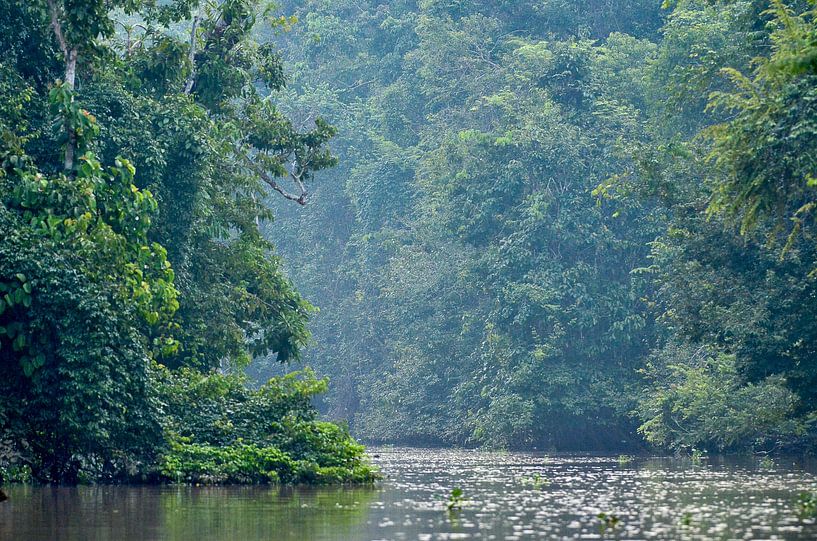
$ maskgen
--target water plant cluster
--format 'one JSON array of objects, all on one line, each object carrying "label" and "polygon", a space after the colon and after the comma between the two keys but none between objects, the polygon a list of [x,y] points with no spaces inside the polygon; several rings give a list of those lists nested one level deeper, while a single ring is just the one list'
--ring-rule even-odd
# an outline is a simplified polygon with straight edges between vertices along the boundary
[{"label": "water plant cluster", "polygon": [[813,492],[802,492],[797,496],[796,505],[797,511],[799,516],[804,519],[812,519],[817,518],[817,493]]},{"label": "water plant cluster", "polygon": [[158,392],[168,411],[179,412],[168,417],[163,427],[168,443],[159,456],[157,472],[147,472],[163,482],[206,484],[235,484],[306,483],[310,484],[371,483],[380,477],[365,457],[363,446],[353,441],[346,429],[336,424],[319,420],[311,401],[315,395],[325,392],[327,384],[326,380],[319,380],[309,371],[273,378],[260,388],[250,390],[245,377],[235,375],[203,374],[194,370],[185,369],[177,371],[162,369],[159,378]]}]

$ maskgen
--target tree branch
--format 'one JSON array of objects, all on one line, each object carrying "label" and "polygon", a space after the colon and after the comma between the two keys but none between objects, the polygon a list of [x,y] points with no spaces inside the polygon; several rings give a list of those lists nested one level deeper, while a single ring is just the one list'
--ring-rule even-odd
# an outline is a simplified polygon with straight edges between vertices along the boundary
[{"label": "tree branch", "polygon": [[300,195],[295,195],[288,192],[279,185],[275,178],[257,164],[246,154],[242,152],[237,152],[248,168],[256,174],[268,185],[274,190],[287,199],[295,202],[303,206],[306,205],[306,201],[308,194],[302,182],[293,175],[290,174],[296,181],[301,191]]},{"label": "tree branch", "polygon": [[51,22],[51,24],[61,49],[66,58],[68,57],[69,50],[67,42],[62,31],[61,23],[59,21],[59,12],[54,0],[47,0]]},{"label": "tree branch", "polygon": [[301,171],[297,174],[291,171],[289,173],[290,176],[299,188],[301,192],[305,195],[307,191],[302,179],[305,173],[303,166],[298,167],[296,165],[293,165],[293,170],[296,168]]}]

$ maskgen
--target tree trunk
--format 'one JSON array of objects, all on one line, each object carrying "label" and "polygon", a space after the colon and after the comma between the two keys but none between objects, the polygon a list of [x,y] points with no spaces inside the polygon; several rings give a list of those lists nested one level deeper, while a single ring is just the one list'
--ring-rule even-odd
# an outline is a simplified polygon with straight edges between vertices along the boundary
[{"label": "tree trunk", "polygon": [[[75,153],[76,145],[77,147],[76,132],[66,120],[66,128],[68,139],[65,150],[64,168],[67,172],[73,170]],[[70,50],[66,57],[65,82],[69,90],[73,91],[75,87],[76,69],[78,52],[75,48]]]},{"label": "tree trunk", "polygon": [[196,42],[197,38],[196,34],[199,21],[199,17],[197,14],[193,19],[190,38],[189,53],[190,73],[184,87],[184,94],[190,94],[195,83],[196,75]]},{"label": "tree trunk", "polygon": [[66,56],[65,77],[65,82],[70,90],[74,90],[75,86],[76,70],[78,52],[76,48],[72,48]]},{"label": "tree trunk", "polygon": [[[64,83],[71,92],[75,89],[76,70],[78,55],[78,49],[75,47],[71,47],[66,39],[60,20],[60,12],[54,0],[48,0],[48,4],[52,27],[64,57],[65,61]],[[68,138],[65,151],[64,168],[67,172],[73,170],[75,155],[75,151],[77,143],[76,138],[76,134],[70,123],[70,121],[66,120],[65,127]]]}]

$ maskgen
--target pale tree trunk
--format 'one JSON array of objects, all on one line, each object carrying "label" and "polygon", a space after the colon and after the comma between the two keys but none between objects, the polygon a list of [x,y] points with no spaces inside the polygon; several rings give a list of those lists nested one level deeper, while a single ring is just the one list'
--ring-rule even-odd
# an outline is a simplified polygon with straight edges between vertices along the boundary
[{"label": "pale tree trunk", "polygon": [[189,53],[190,73],[184,87],[184,94],[190,94],[195,83],[196,75],[196,62],[195,58],[196,54],[196,44],[197,38],[196,34],[199,21],[199,15],[196,15],[193,19],[190,38]]},{"label": "pale tree trunk", "polygon": [[74,48],[69,51],[66,59],[65,76],[65,82],[70,90],[74,90],[75,86],[76,72],[76,68],[78,53],[77,49]]},{"label": "pale tree trunk", "polygon": [[[60,20],[59,14],[59,10],[54,0],[47,0],[53,30],[65,59],[64,83],[71,92],[75,89],[76,70],[78,55],[78,48],[69,45],[65,37]],[[65,128],[68,136],[68,141],[65,149],[64,168],[67,172],[73,170],[77,143],[76,134],[71,126],[69,121],[66,120]]]},{"label": "pale tree trunk", "polygon": [[[75,154],[77,143],[76,133],[72,128],[68,122],[66,122],[66,129],[68,137],[68,141],[65,149],[64,168],[67,172],[73,170]],[[76,67],[78,52],[76,48],[70,50],[66,60],[65,83],[72,92],[75,86],[76,71]]]}]

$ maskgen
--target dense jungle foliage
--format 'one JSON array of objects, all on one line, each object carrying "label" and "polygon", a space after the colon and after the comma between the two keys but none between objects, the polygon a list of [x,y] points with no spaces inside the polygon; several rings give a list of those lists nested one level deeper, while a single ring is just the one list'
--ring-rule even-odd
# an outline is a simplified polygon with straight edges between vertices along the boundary
[{"label": "dense jungle foliage", "polygon": [[273,97],[285,84],[281,60],[272,43],[256,37],[258,28],[283,29],[292,20],[274,15],[256,1],[238,0],[220,2],[132,0],[1,0],[0,29],[0,477],[55,482],[131,480],[185,482],[368,482],[376,476],[346,429],[319,420],[311,399],[327,385],[309,372],[272,380],[255,390],[241,374],[254,356],[276,354],[278,361],[297,359],[308,340],[307,317],[315,309],[297,293],[259,227],[272,216],[264,201],[271,190],[303,204],[316,172],[336,164],[326,144],[336,130],[318,117],[309,129],[298,129],[275,106]]},{"label": "dense jungle foliage", "polygon": [[[817,229],[817,2],[810,0],[528,0],[512,1],[454,0],[286,0],[274,6],[258,0],[0,0],[0,425],[0,477],[57,482],[129,480],[214,483],[367,482],[376,477],[349,432],[367,441],[569,450],[622,450],[652,446],[675,451],[814,450],[817,395]],[[287,376],[281,362],[306,363],[314,369]],[[320,421],[313,400],[327,417],[342,424]]]},{"label": "dense jungle foliage", "polygon": [[333,382],[322,409],[334,418],[348,420],[354,434],[366,440],[521,448],[601,450],[655,446],[677,450],[756,451],[813,449],[817,339],[814,314],[817,286],[814,218],[817,181],[817,23],[814,2],[795,0],[561,1],[423,0],[419,1],[311,0],[283,3],[282,9],[301,21],[277,40],[292,78],[279,104],[297,119],[322,111],[342,134],[332,144],[341,161],[316,187],[312,204],[303,210],[273,202],[277,220],[263,229],[276,243],[299,290],[321,307],[310,323],[317,344],[306,352],[304,360]]}]

